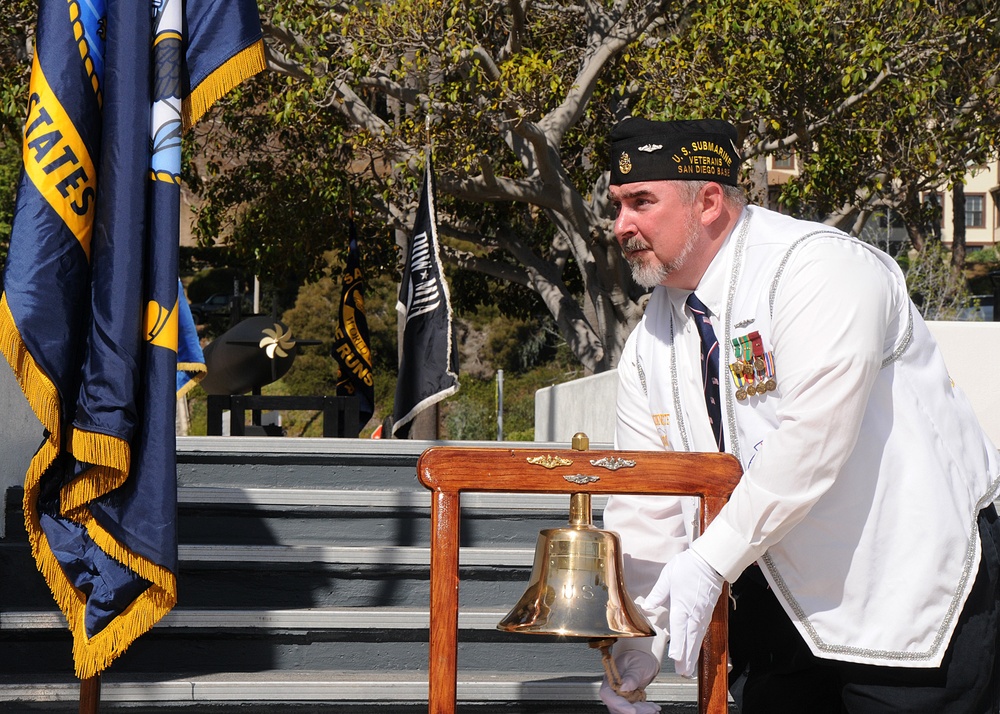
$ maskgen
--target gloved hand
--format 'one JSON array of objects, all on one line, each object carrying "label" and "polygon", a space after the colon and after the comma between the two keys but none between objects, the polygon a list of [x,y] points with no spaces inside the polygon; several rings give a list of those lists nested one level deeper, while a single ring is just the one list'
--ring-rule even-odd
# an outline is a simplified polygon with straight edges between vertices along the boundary
[{"label": "gloved hand", "polygon": [[665,605],[669,608],[669,621],[670,635],[668,655],[674,661],[677,673],[685,677],[693,677],[696,673],[699,654],[716,603],[720,595],[724,579],[695,551],[688,549],[678,554],[668,561],[651,591],[645,599],[645,606],[650,608]]},{"label": "gloved hand", "polygon": [[[653,656],[646,652],[638,650],[627,650],[613,658],[621,678],[620,691],[627,692],[645,688],[655,677],[659,670],[659,664]],[[611,714],[655,714],[660,711],[660,706],[654,703],[644,701],[631,703],[614,691],[606,676],[600,689],[600,697]]]}]

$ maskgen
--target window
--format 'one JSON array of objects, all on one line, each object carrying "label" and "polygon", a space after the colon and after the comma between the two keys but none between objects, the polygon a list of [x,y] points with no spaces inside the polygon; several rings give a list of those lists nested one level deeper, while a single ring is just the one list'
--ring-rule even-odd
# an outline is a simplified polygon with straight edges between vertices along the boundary
[{"label": "window", "polygon": [[772,161],[772,169],[789,170],[795,170],[795,154],[793,153],[785,157],[781,157],[775,156]]},{"label": "window", "polygon": [[967,194],[965,198],[965,223],[966,227],[975,228],[985,228],[985,196],[982,194]]}]

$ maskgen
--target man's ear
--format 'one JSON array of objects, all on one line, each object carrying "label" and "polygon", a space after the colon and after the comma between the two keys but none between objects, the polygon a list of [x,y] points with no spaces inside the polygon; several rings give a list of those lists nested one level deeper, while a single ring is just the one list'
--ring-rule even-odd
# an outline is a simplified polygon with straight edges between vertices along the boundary
[{"label": "man's ear", "polygon": [[698,196],[698,204],[702,224],[707,226],[713,223],[723,214],[725,195],[723,190],[720,184],[713,182],[708,182],[700,190]]}]

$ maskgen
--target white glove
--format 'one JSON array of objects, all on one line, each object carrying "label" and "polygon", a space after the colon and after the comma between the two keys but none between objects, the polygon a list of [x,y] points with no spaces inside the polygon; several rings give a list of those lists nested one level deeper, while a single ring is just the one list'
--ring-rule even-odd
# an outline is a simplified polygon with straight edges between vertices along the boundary
[{"label": "white glove", "polygon": [[[620,691],[627,692],[643,689],[655,678],[659,670],[659,664],[655,657],[641,650],[627,650],[614,658],[615,665],[621,678]],[[611,714],[655,714],[660,711],[660,706],[654,703],[644,701],[631,703],[621,696],[611,687],[606,676],[600,689],[600,697]]]},{"label": "white glove", "polygon": [[675,671],[683,677],[693,677],[696,673],[701,646],[724,583],[723,577],[717,572],[695,551],[688,549],[671,558],[664,567],[656,583],[645,600],[645,606],[649,608],[666,605],[669,610],[669,623],[670,635],[668,655],[675,663]]}]

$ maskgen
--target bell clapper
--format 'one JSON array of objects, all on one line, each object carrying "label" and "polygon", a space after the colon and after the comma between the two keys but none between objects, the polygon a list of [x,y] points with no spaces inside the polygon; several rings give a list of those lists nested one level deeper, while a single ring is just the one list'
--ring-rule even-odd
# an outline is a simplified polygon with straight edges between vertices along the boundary
[{"label": "bell clapper", "polygon": [[607,679],[613,690],[619,695],[631,703],[646,701],[645,689],[638,689],[626,692],[620,692],[621,678],[611,654],[611,650],[616,638],[591,638],[588,643],[591,648],[600,650],[603,664]]}]

